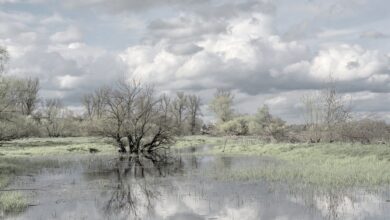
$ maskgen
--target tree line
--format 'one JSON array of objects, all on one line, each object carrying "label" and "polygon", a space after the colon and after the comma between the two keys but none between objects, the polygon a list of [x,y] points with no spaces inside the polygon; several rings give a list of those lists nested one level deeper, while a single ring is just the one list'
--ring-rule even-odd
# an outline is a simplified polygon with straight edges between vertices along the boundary
[{"label": "tree line", "polygon": [[250,135],[272,142],[308,142],[312,143],[341,141],[346,142],[359,142],[363,143],[388,142],[390,130],[389,126],[385,121],[372,118],[363,118],[353,117],[351,99],[338,93],[334,81],[330,81],[324,90],[303,96],[301,101],[304,124],[288,125],[285,121],[271,113],[268,105],[263,105],[253,114],[242,114],[234,108],[234,94],[231,90],[223,89],[218,89],[208,104],[208,108],[215,116],[215,122],[203,123],[201,107],[206,105],[199,96],[178,91],[175,95],[160,94],[153,86],[135,80],[131,81],[121,80],[112,85],[103,86],[83,96],[81,102],[84,110],[83,114],[77,114],[68,109],[60,99],[43,99],[39,96],[40,84],[39,79],[33,78],[19,78],[9,77],[4,74],[9,58],[8,52],[0,46],[0,142],[17,138],[30,137],[47,137],[88,136],[95,135],[108,137],[115,141],[120,151],[134,153],[155,151],[163,148],[173,142],[175,136],[203,134],[214,135],[245,136]]},{"label": "tree line", "polygon": [[371,116],[365,117],[360,117],[352,115],[352,98],[339,94],[336,89],[336,83],[331,77],[323,90],[304,95],[301,100],[302,112],[304,120],[304,124],[294,124],[288,125],[285,121],[278,117],[271,114],[268,106],[264,105],[258,109],[255,114],[241,114],[234,110],[234,96],[232,92],[228,90],[220,89],[214,94],[214,98],[209,104],[209,108],[215,115],[217,119],[216,123],[203,126],[202,132],[217,135],[243,136],[248,135],[255,136],[270,142],[303,142],[316,143],[325,142],[329,143],[336,142],[359,142],[364,144],[379,143],[388,143],[390,140],[390,126],[384,121]]}]

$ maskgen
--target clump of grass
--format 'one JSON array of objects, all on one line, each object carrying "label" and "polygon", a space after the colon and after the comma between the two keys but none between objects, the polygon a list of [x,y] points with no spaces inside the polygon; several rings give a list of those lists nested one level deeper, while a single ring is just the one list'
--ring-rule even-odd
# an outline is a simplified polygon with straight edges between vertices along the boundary
[{"label": "clump of grass", "polygon": [[217,144],[220,142],[222,142],[222,138],[218,137],[196,135],[192,136],[189,136],[179,137],[176,142],[172,147],[175,148],[179,149],[182,148],[194,147],[203,145],[208,144]]},{"label": "clump of grass", "polygon": [[3,156],[1,157],[32,157],[37,156],[39,157],[44,156],[59,155],[72,154],[89,153],[91,148],[97,149],[100,154],[109,154],[116,153],[116,149],[114,145],[105,139],[92,137],[79,137],[75,138],[60,138],[56,139],[50,138],[39,138],[23,139],[7,142],[0,148],[0,152]]},{"label": "clump of grass", "polygon": [[11,181],[9,176],[7,175],[1,174],[0,177],[0,189],[1,189],[7,186],[10,182]]},{"label": "clump of grass", "polygon": [[14,213],[18,213],[23,211],[27,208],[28,204],[27,200],[22,193],[18,192],[4,192],[0,194],[0,209],[3,213],[7,214]]}]

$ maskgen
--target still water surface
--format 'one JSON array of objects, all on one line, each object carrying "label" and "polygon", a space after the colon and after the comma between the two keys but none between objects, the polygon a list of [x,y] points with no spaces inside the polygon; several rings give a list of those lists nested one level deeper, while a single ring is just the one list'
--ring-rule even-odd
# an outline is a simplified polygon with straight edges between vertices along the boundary
[{"label": "still water surface", "polygon": [[138,219],[195,220],[212,219],[241,220],[273,220],[302,219],[300,220],[323,219],[390,219],[390,205],[387,201],[390,197],[388,190],[382,190],[375,192],[368,192],[362,189],[330,189],[326,190],[308,187],[304,188],[291,187],[285,184],[268,183],[260,180],[254,181],[236,181],[215,179],[213,174],[223,173],[227,170],[245,167],[263,166],[270,163],[281,163],[270,158],[256,157],[241,157],[197,156],[185,154],[177,154],[168,158],[120,158],[113,156],[104,156],[92,155],[87,157],[73,158],[57,158],[67,162],[60,168],[45,169],[33,176],[22,176],[14,187],[32,189],[31,193],[33,200],[27,211],[20,215],[11,217],[11,219]]}]

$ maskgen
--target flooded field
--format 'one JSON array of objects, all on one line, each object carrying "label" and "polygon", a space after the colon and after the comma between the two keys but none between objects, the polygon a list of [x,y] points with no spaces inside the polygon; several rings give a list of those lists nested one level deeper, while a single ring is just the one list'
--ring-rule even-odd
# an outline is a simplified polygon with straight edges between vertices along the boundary
[{"label": "flooded field", "polygon": [[267,157],[246,156],[191,155],[196,149],[205,150],[207,146],[163,156],[150,155],[146,157],[122,157],[111,155],[87,155],[75,157],[53,157],[49,159],[61,165],[54,168],[44,168],[36,174],[19,176],[8,189],[16,189],[22,191],[30,198],[29,207],[21,214],[9,216],[9,219],[144,219],[186,219],[190,220],[207,219],[238,219],[242,220],[261,219],[266,220],[276,219],[280,220],[289,219],[390,219],[390,195],[387,189],[368,190],[360,188],[321,188],[317,187],[293,185],[277,182],[268,182],[261,180],[232,180],[217,177],[226,172],[246,167],[260,167],[284,162]]}]

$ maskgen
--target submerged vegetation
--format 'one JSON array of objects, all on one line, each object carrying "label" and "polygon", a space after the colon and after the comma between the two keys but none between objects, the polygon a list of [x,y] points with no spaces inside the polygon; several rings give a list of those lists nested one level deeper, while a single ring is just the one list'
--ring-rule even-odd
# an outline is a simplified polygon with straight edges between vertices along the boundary
[{"label": "submerged vegetation", "polygon": [[339,143],[323,143],[319,144],[301,143],[297,144],[279,143],[264,143],[260,141],[246,140],[245,139],[237,140],[219,137],[205,137],[198,136],[191,138],[184,138],[179,142],[181,147],[185,146],[209,144],[215,145],[207,154],[221,155],[226,156],[237,156],[241,155],[271,157],[281,162],[279,163],[270,163],[260,167],[248,167],[232,170],[218,171],[215,175],[219,178],[224,179],[249,180],[264,179],[270,181],[279,181],[300,184],[311,184],[326,187],[363,187],[384,186],[390,184],[390,174],[388,171],[390,168],[390,146],[383,144],[370,145],[356,144],[351,144]]},{"label": "submerged vegetation", "polygon": [[56,157],[60,157],[84,154],[112,154],[116,152],[115,148],[109,140],[91,137],[86,138],[80,137],[82,138],[38,138],[22,139],[4,142],[0,149],[0,213],[16,213],[24,210],[28,205],[27,195],[23,192],[17,191],[6,191],[16,177],[22,175],[30,175],[35,173],[42,168],[52,168],[64,166],[54,159]]}]

